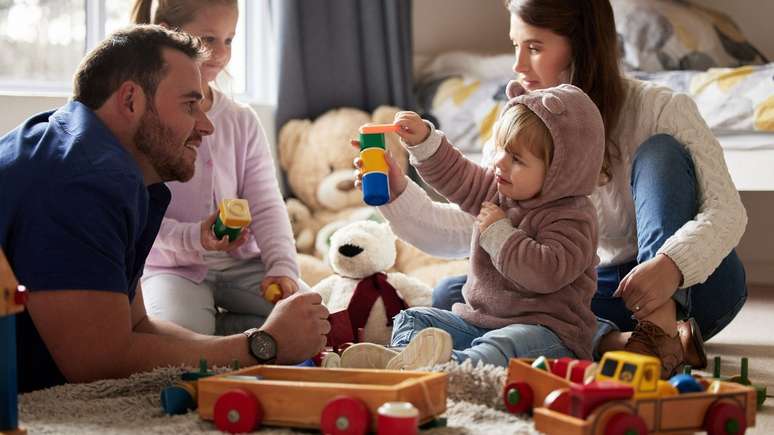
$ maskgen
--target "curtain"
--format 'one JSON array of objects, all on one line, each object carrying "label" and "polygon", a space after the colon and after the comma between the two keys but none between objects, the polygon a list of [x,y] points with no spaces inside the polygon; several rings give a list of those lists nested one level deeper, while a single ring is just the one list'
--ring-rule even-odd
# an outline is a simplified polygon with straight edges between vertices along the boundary
[{"label": "curtain", "polygon": [[411,0],[281,0],[273,3],[277,19],[278,64],[277,131],[290,118],[314,118],[332,108],[347,106],[370,111],[383,104],[393,105],[406,109],[413,108],[411,9]]}]

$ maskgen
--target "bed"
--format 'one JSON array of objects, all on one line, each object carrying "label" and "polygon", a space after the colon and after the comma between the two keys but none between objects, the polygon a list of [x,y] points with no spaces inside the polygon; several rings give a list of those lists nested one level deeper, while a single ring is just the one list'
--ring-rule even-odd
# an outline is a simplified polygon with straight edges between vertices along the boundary
[{"label": "bed", "polygon": [[[723,147],[731,175],[739,191],[774,191],[774,116],[774,62],[733,68],[712,68],[705,71],[686,70],[653,72],[639,71],[627,71],[627,75],[634,78],[658,83],[693,96],[701,113]],[[506,83],[515,77],[510,72],[512,55],[486,56],[462,52],[453,52],[440,55],[424,68],[417,91],[419,109],[448,135],[451,141],[471,158],[477,160],[486,141],[490,139],[494,123],[505,102],[504,90]]]}]

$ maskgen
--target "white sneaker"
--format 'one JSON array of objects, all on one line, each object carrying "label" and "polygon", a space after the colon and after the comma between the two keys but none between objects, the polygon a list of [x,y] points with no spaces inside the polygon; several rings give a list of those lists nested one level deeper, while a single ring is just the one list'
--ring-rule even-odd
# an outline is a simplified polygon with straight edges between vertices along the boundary
[{"label": "white sneaker", "polygon": [[341,367],[350,368],[384,369],[389,361],[396,356],[398,352],[381,345],[370,343],[357,343],[346,348],[341,355]]},{"label": "white sneaker", "polygon": [[432,327],[421,330],[410,342],[406,348],[389,360],[385,368],[389,370],[413,370],[423,367],[428,367],[448,362],[451,358],[452,346],[452,339],[449,333],[441,329]]}]

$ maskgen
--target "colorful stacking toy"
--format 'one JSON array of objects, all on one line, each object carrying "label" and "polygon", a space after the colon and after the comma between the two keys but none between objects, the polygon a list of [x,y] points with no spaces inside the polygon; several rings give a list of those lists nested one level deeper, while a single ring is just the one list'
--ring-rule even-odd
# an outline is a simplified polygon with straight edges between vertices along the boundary
[{"label": "colorful stacking toy", "polygon": [[251,216],[248,202],[244,199],[224,199],[219,205],[219,212],[216,220],[213,226],[213,232],[218,239],[222,239],[224,236],[228,236],[230,241],[234,241],[239,237],[241,230],[251,222]]},{"label": "colorful stacking toy", "polygon": [[376,206],[386,204],[390,199],[389,190],[388,172],[389,168],[385,156],[386,147],[384,133],[397,131],[399,126],[391,124],[373,124],[360,127],[360,157],[363,163],[361,168],[362,178],[362,187],[364,202],[369,205]]}]

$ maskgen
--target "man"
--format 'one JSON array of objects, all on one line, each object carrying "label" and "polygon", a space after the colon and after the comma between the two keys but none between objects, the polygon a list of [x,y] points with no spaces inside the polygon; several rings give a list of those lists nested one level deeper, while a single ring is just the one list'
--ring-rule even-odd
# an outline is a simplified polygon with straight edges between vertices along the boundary
[{"label": "man", "polygon": [[123,377],[160,366],[185,363],[194,366],[200,357],[222,366],[237,358],[243,365],[261,363],[294,363],[312,356],[324,347],[328,313],[316,293],[299,293],[279,303],[261,329],[226,337],[204,336],[146,316],[139,277],[171,196],[163,181],[186,181],[192,177],[198,147],[203,136],[211,134],[213,127],[198,105],[202,97],[198,64],[204,52],[197,39],[156,26],[140,26],[113,34],[87,55],[75,75],[73,101],[56,111],[37,115],[0,139],[0,242],[18,278],[30,291],[27,309],[18,319],[17,337],[20,392],[71,382],[84,382],[105,378]]}]

